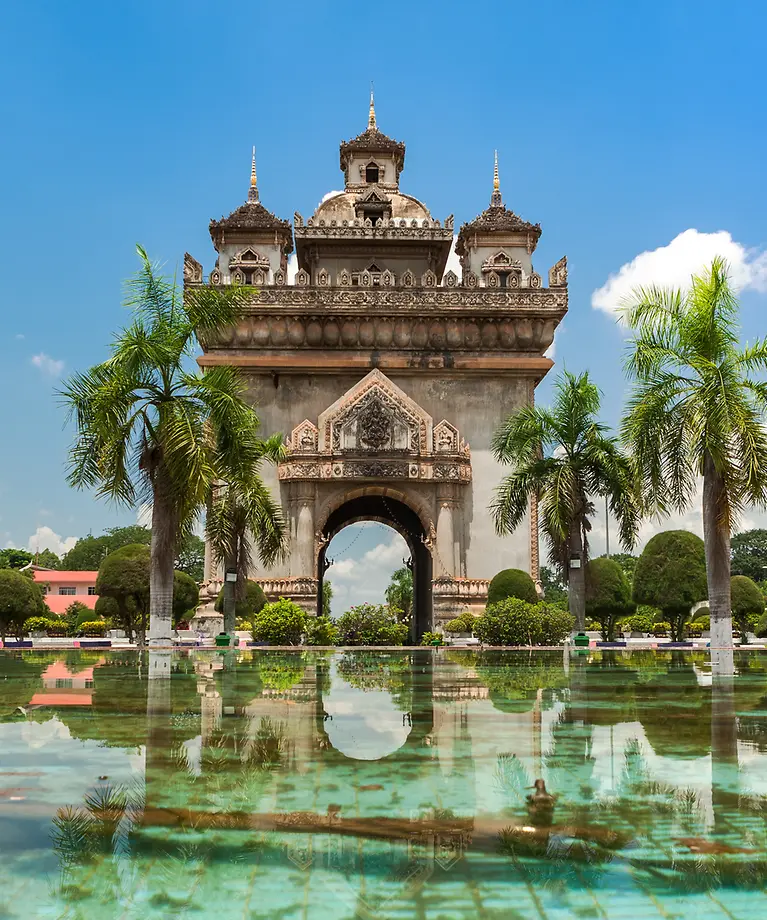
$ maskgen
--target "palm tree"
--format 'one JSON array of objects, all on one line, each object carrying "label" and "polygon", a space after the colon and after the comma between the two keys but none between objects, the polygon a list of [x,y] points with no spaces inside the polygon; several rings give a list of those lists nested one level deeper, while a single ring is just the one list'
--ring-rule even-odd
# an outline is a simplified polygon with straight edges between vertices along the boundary
[{"label": "palm tree", "polygon": [[569,585],[568,602],[578,630],[583,630],[585,614],[585,565],[588,559],[589,517],[595,512],[591,496],[608,496],[611,511],[618,521],[621,543],[629,549],[633,544],[639,520],[639,505],[631,463],[619,449],[616,441],[596,419],[600,406],[600,391],[590,380],[587,372],[576,376],[565,371],[556,381],[552,409],[525,406],[512,413],[494,434],[491,447],[495,458],[503,464],[514,464],[514,470],[498,485],[491,509],[497,532],[504,535],[513,532],[524,520],[532,498],[537,498],[542,529],[549,547],[550,560],[561,569],[563,578]]},{"label": "palm tree", "polygon": [[[285,554],[287,534],[280,504],[274,499],[255,471],[246,482],[221,483],[214,487],[211,501],[206,516],[206,534],[216,561],[223,564],[225,570],[237,571],[237,583],[224,582],[224,631],[231,635],[235,628],[235,603],[246,599],[247,581],[252,565],[252,555],[254,550],[264,566],[269,567]],[[275,435],[261,443],[262,458],[278,462],[284,454],[282,435]]]},{"label": "palm tree", "polygon": [[647,511],[663,514],[672,509],[683,512],[691,507],[701,476],[703,483],[702,509],[713,648],[731,646],[730,537],[733,523],[744,506],[767,504],[767,436],[763,425],[767,400],[767,383],[753,379],[751,373],[767,370],[767,341],[760,340],[742,349],[739,344],[738,303],[731,286],[726,261],[716,257],[711,266],[692,278],[688,292],[654,287],[637,289],[624,305],[623,316],[633,331],[626,367],[635,382],[623,423],[623,437],[637,460]]},{"label": "palm tree", "polygon": [[238,371],[231,367],[214,367],[202,375],[188,368],[198,341],[234,324],[242,312],[243,292],[236,285],[225,291],[205,287],[193,288],[182,295],[174,279],[164,278],[139,245],[140,271],[128,282],[126,304],[133,312],[132,323],[117,334],[106,361],[68,379],[60,394],[76,424],[76,437],[70,452],[68,481],[76,488],[95,487],[97,495],[134,508],[138,503],[152,503],[149,646],[168,642],[171,634],[174,557],[179,536],[188,531],[206,502],[213,482],[221,478],[247,481],[262,457],[257,416],[244,401],[244,383]]}]

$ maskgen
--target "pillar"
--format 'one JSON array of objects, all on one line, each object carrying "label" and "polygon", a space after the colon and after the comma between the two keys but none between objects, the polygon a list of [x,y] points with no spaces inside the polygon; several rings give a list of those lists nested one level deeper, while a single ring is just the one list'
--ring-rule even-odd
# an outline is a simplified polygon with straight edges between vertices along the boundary
[{"label": "pillar", "polygon": [[296,498],[294,508],[296,526],[294,547],[292,557],[291,574],[295,576],[316,578],[316,561],[314,557],[315,543],[314,511],[315,499],[315,492],[313,483],[298,483],[296,491]]},{"label": "pillar", "polygon": [[453,576],[457,575],[456,554],[456,536],[455,521],[456,507],[455,486],[450,483],[439,484],[437,491],[437,521],[436,530],[437,534],[436,545],[436,576]]}]

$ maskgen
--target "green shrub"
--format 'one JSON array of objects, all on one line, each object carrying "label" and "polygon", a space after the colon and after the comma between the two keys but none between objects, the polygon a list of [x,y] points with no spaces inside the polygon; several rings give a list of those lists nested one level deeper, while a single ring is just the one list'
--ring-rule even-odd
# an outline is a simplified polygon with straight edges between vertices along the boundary
[{"label": "green shrub", "polygon": [[535,604],[539,601],[534,582],[528,573],[518,569],[506,569],[496,574],[489,584],[487,607],[509,598],[518,598],[530,604]]},{"label": "green shrub", "polygon": [[464,611],[462,614],[446,623],[443,628],[447,631],[453,633],[473,633],[474,625],[477,618],[469,611]]},{"label": "green shrub", "polygon": [[277,602],[266,604],[255,616],[252,621],[252,637],[255,642],[266,642],[272,645],[299,645],[306,626],[306,616],[302,608],[288,599],[280,598]]},{"label": "green shrub", "polygon": [[734,626],[741,632],[744,643],[746,639],[746,633],[758,627],[758,622],[765,610],[764,598],[758,585],[751,579],[743,575],[736,575],[731,578],[731,592],[732,618]]},{"label": "green shrub", "polygon": [[[235,602],[235,617],[250,622],[255,615],[259,613],[267,603],[267,599],[260,585],[256,582],[252,580],[248,580],[246,586],[246,598]],[[223,613],[223,587],[219,592],[214,607],[215,611],[219,613]]]},{"label": "green shrub", "polygon": [[648,613],[640,613],[638,612],[624,619],[623,624],[624,628],[632,632],[652,633],[654,625],[654,617]]},{"label": "green shrub", "polygon": [[696,610],[692,617],[695,622],[705,617],[710,617],[710,608],[707,606],[702,606]]},{"label": "green shrub", "polygon": [[329,616],[322,616],[316,617],[307,617],[306,625],[305,640],[306,644],[312,646],[332,646],[337,644],[338,638],[338,631],[336,626]]},{"label": "green shrub", "polygon": [[668,636],[671,629],[671,624],[667,622],[658,622],[654,624],[652,632],[655,637],[664,637]]},{"label": "green shrub", "polygon": [[23,627],[24,634],[27,635],[33,632],[47,632],[51,625],[51,621],[49,618],[42,616],[34,616],[29,618],[24,622]]},{"label": "green shrub", "polygon": [[65,610],[64,617],[66,624],[67,635],[71,637],[76,637],[80,635],[82,624],[94,620],[94,611],[80,601],[74,601]]},{"label": "green shrub", "polygon": [[370,645],[402,645],[407,642],[409,635],[408,624],[397,622],[395,615],[389,607],[382,605],[362,604],[351,608],[338,619],[336,624],[339,637],[339,644],[351,646]]},{"label": "green shrub", "polygon": [[421,646],[431,646],[435,644],[442,645],[443,641],[443,637],[440,633],[429,631],[425,631],[421,639]]},{"label": "green shrub", "polygon": [[692,605],[707,597],[707,586],[704,545],[702,540],[690,531],[673,530],[658,533],[647,543],[636,565],[633,587],[633,599],[636,603],[649,605],[661,609],[671,632],[672,638],[678,640],[684,637],[685,626]]},{"label": "green shrub", "polygon": [[694,621],[687,625],[687,633],[689,637],[700,637],[703,631],[703,627],[699,621]]},{"label": "green shrub", "polygon": [[696,616],[691,625],[699,625],[702,631],[710,631],[710,614],[705,614],[699,617],[696,613]]},{"label": "green shrub", "polygon": [[49,637],[65,637],[67,634],[67,624],[65,619],[59,616],[53,616],[47,619],[48,625],[46,629]]},{"label": "green shrub", "polygon": [[87,637],[103,637],[105,634],[105,623],[99,620],[97,621],[90,621],[82,623],[80,627],[80,634]]},{"label": "green shrub", "polygon": [[488,606],[484,614],[475,621],[474,632],[483,644],[496,645],[535,645],[541,643],[542,627],[539,611],[531,604],[518,598],[508,598],[504,600]]},{"label": "green shrub", "polygon": [[614,641],[618,620],[632,613],[636,606],[631,599],[631,588],[622,567],[610,557],[600,557],[587,562],[585,569],[586,598],[585,603],[586,614],[599,622],[603,641]]},{"label": "green shrub", "polygon": [[755,631],[756,637],[763,638],[767,637],[767,611],[760,617]]},{"label": "green shrub", "polygon": [[541,602],[537,606],[541,616],[541,645],[560,645],[573,630],[575,625],[574,617],[558,604],[548,604]]}]

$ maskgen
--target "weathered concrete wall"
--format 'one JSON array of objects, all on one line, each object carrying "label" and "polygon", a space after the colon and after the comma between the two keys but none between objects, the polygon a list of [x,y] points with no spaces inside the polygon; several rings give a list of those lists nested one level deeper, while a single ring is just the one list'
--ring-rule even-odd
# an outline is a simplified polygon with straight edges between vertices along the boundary
[{"label": "weathered concrete wall", "polygon": [[[530,557],[529,527],[526,522],[511,537],[496,537],[488,509],[495,488],[505,471],[490,454],[490,441],[497,426],[512,410],[527,403],[532,383],[523,377],[451,373],[449,377],[436,374],[391,372],[386,375],[430,414],[436,424],[444,418],[456,426],[471,448],[473,482],[465,488],[463,506],[463,527],[458,516],[454,525],[456,533],[465,532],[465,541],[459,552],[462,563],[457,574],[475,578],[490,578],[505,566],[529,569]],[[263,435],[281,431],[285,436],[307,416],[315,425],[319,414],[349,390],[365,374],[340,372],[332,374],[281,374],[277,377],[248,374],[249,395],[261,420]],[[393,489],[417,489],[434,515],[436,485],[391,483]],[[323,522],[318,519],[321,504],[341,483],[320,484],[318,491],[321,498],[315,503],[313,525],[316,530]],[[289,561],[270,573],[276,575],[311,575],[306,571],[293,571]],[[265,469],[264,474],[276,495],[281,493],[275,469]],[[283,501],[294,486],[282,485]],[[291,558],[293,567],[299,564],[294,553]],[[349,483],[348,488],[359,488],[361,483]]]}]

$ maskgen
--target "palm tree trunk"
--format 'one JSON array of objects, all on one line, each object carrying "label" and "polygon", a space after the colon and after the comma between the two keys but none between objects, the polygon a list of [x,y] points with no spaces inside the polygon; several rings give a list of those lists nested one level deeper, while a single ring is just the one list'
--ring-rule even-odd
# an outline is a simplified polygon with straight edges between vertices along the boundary
[{"label": "palm tree trunk", "polygon": [[712,648],[732,648],[732,632],[730,569],[730,525],[723,521],[726,504],[726,494],[722,476],[717,472],[712,456],[707,452],[704,462],[703,487],[703,522],[710,617],[710,644]]},{"label": "palm tree trunk", "polygon": [[236,592],[239,585],[239,572],[238,575],[238,582],[232,582],[227,580],[226,576],[229,571],[237,571],[237,562],[236,558],[232,556],[228,556],[225,560],[224,571],[225,569],[225,579],[223,589],[223,631],[232,637],[236,627]]},{"label": "palm tree trunk", "polygon": [[153,498],[150,576],[150,603],[149,646],[171,645],[172,641],[172,609],[175,547],[178,528],[178,512],[169,487],[167,475],[161,463],[156,470],[153,481]]},{"label": "palm tree trunk", "polygon": [[[575,621],[575,628],[577,632],[583,631],[585,624],[585,564],[582,539],[581,522],[575,521],[570,536],[569,546],[568,573],[568,602],[569,610]],[[580,565],[574,568],[571,560],[578,558]]]}]

